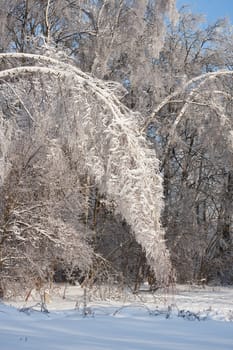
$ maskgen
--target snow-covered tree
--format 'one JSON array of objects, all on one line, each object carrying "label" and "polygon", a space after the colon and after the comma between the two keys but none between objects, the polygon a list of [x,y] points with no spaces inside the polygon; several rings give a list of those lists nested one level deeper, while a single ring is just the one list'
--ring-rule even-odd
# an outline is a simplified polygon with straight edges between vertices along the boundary
[{"label": "snow-covered tree", "polygon": [[[160,223],[160,213],[163,205],[162,196],[162,181],[159,171],[159,164],[154,151],[147,143],[145,136],[141,133],[135,114],[121,104],[116,95],[122,93],[122,88],[112,82],[103,82],[84,73],[70,64],[43,56],[13,53],[0,55],[2,61],[7,60],[7,66],[0,74],[3,98],[7,102],[10,93],[16,98],[17,103],[24,112],[22,117],[19,112],[7,118],[3,115],[6,131],[9,124],[11,133],[6,133],[1,141],[1,160],[5,169],[2,175],[2,191],[11,179],[11,175],[17,162],[14,150],[23,139],[26,143],[25,148],[29,147],[37,141],[41,146],[34,146],[28,159],[24,159],[25,149],[21,152],[23,159],[20,163],[21,169],[16,171],[16,186],[22,186],[25,192],[26,180],[21,178],[34,158],[40,153],[40,162],[46,157],[46,161],[41,171],[45,171],[48,183],[46,185],[50,194],[48,200],[53,201],[53,188],[56,183],[55,177],[64,172],[64,176],[70,176],[65,170],[67,166],[62,157],[65,149],[80,179],[84,176],[91,177],[102,194],[106,195],[109,200],[115,202],[115,210],[120,213],[131,227],[137,240],[145,250],[148,261],[155,273],[158,283],[167,284],[171,274],[171,267],[169,257],[164,238],[164,233]],[[36,117],[35,106],[30,105],[26,107],[24,81],[34,93],[38,94],[39,87],[44,89],[42,100],[46,98],[59,113],[52,115],[39,113]],[[19,239],[24,240],[22,233],[27,231],[28,222],[20,222],[21,231],[14,218],[14,228],[17,229]],[[55,85],[61,90],[60,97],[64,99],[53,102],[56,97],[53,90]],[[23,209],[17,211],[14,205],[10,212],[13,218],[18,217]],[[51,216],[41,215],[42,224],[49,228],[48,221]],[[49,238],[50,236],[39,229],[40,223],[34,223],[34,232],[39,232]],[[30,212],[29,216],[32,220],[33,208],[24,210]],[[36,185],[41,184],[41,180],[35,177]],[[56,243],[59,244],[60,238],[55,237]],[[8,189],[5,197],[8,201]],[[7,206],[3,203],[3,212]],[[32,169],[38,168],[36,163]],[[28,143],[26,137],[30,139]]]}]

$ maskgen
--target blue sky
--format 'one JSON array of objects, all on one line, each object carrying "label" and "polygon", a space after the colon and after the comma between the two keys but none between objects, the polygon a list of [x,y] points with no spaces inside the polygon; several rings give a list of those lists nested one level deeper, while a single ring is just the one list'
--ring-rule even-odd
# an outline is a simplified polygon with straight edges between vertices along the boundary
[{"label": "blue sky", "polygon": [[206,15],[207,22],[211,23],[215,21],[219,18],[221,18],[225,17],[229,18],[232,24],[233,24],[233,0],[177,0],[177,8],[179,9],[182,5],[187,4],[191,5],[191,8],[192,12],[197,13],[201,13],[205,15]]}]

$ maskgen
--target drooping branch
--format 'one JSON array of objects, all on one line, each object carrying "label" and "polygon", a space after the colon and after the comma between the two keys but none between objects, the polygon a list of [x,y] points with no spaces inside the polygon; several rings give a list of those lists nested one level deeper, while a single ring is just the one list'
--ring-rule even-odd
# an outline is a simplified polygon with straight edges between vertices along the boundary
[{"label": "drooping branch", "polygon": [[23,80],[32,79],[41,76],[45,82],[51,85],[52,77],[71,89],[73,101],[76,106],[76,127],[74,131],[69,123],[69,117],[61,128],[67,128],[71,134],[75,134],[75,142],[69,145],[74,154],[78,154],[79,158],[83,157],[84,166],[90,177],[92,177],[102,193],[106,194],[109,199],[115,202],[117,211],[123,216],[131,227],[137,240],[145,250],[148,261],[155,272],[158,282],[162,284],[167,283],[171,272],[171,267],[169,255],[164,238],[164,231],[161,227],[160,220],[160,215],[163,205],[162,195],[163,197],[162,181],[159,171],[159,162],[154,151],[149,147],[143,134],[139,132],[139,126],[134,114],[119,102],[110,86],[84,73],[72,66],[44,56],[15,54],[1,54],[0,58],[13,58],[17,59],[26,58],[31,59],[37,65],[20,66],[0,71],[0,79],[13,82],[15,78]]}]

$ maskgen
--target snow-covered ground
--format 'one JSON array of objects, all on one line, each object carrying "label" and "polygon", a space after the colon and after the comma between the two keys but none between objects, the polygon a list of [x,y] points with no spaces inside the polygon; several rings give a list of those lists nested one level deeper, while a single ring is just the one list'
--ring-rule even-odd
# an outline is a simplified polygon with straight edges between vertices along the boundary
[{"label": "snow-covered ground", "polygon": [[21,300],[9,300],[4,304],[0,304],[0,350],[21,350],[25,349],[36,350],[80,350],[84,349],[93,350],[145,350],[149,349],[160,350],[233,350],[233,288],[202,288],[182,286],[178,286],[175,293],[169,294],[158,292],[153,295],[144,292],[138,296],[127,293],[118,296],[120,300],[110,300],[107,289],[101,291],[106,301],[100,301],[97,294],[88,297],[88,306],[86,310],[87,316],[83,316],[83,290],[79,287],[69,287],[66,293],[66,298],[62,299],[64,287],[56,287],[53,292],[48,307],[49,313],[40,312],[36,293],[32,294],[27,304]]}]

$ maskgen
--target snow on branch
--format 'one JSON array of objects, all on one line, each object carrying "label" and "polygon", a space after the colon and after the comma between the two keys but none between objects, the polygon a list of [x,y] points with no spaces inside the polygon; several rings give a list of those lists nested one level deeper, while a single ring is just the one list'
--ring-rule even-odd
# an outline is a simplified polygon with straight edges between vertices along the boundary
[{"label": "snow on branch", "polygon": [[[163,195],[162,180],[159,170],[159,162],[153,149],[149,147],[144,134],[140,132],[138,123],[134,113],[121,104],[115,93],[116,84],[107,84],[84,73],[70,64],[39,55],[8,53],[10,54],[0,54],[0,60],[12,59],[14,67],[6,69],[0,72],[0,83],[4,85],[3,81],[12,82],[16,79],[26,80],[35,79],[39,76],[45,81],[44,87],[48,88],[56,79],[66,90],[67,86],[72,91],[73,109],[75,116],[75,127],[70,118],[64,118],[60,133],[62,139],[65,129],[69,135],[68,140],[70,150],[73,152],[73,156],[83,160],[82,164],[88,174],[92,177],[102,193],[115,202],[117,211],[122,215],[131,227],[137,240],[145,250],[148,261],[155,273],[158,283],[162,285],[168,284],[172,271],[169,254],[164,237],[164,231],[160,223],[160,216],[163,205]],[[22,59],[27,60],[27,65],[22,66]]]},{"label": "snow on branch", "polygon": [[[185,100],[185,104],[186,108],[192,99],[191,97],[193,96],[195,92],[199,91],[202,85],[208,81],[219,77],[231,76],[233,75],[233,71],[227,70],[221,70],[219,71],[206,73],[191,79],[181,87],[168,96],[163,100],[161,102],[155,109],[147,120],[142,130],[146,130],[150,123],[152,123],[156,117],[156,115],[160,112],[163,107],[172,102],[172,99],[179,95],[183,93],[188,93],[189,98]],[[182,118],[183,112],[182,113],[182,114],[179,120]]]},{"label": "snow on branch", "polygon": [[[216,72],[211,72],[195,77],[190,80],[184,85],[165,98],[156,108],[146,122],[141,131],[145,131],[151,123],[155,121],[156,117],[163,108],[167,105],[171,103],[183,103],[183,105],[176,117],[169,131],[168,140],[164,154],[164,158],[162,164],[166,161],[169,151],[171,145],[174,140],[177,127],[183,119],[190,105],[195,104],[205,107],[209,108],[215,112],[219,120],[221,127],[228,128],[228,138],[230,146],[232,149],[233,141],[232,135],[233,135],[232,127],[229,128],[230,125],[229,120],[224,113],[224,109],[220,106],[213,100],[206,98],[200,103],[196,101],[196,97],[203,97],[206,92],[206,84],[228,76],[233,77],[233,71],[225,70],[221,70]],[[217,94],[229,99],[232,100],[232,97],[224,91],[212,90],[212,96]],[[184,96],[184,98],[179,98],[179,100],[174,99],[178,96]]]}]

